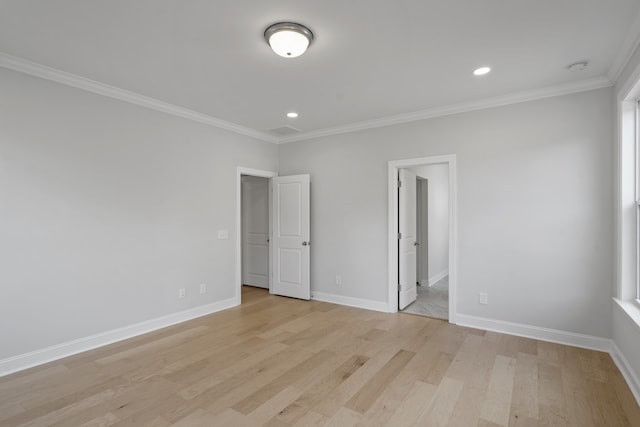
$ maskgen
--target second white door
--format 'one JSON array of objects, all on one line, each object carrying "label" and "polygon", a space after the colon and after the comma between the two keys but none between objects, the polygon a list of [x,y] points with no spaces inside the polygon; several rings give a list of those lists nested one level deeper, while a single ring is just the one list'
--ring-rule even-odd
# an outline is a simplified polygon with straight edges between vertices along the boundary
[{"label": "second white door", "polygon": [[417,292],[416,275],[417,253],[416,249],[417,243],[416,198],[416,175],[408,170],[399,169],[399,188],[398,192],[399,226],[398,244],[399,270],[398,284],[399,292],[399,309],[401,310],[416,300]]}]

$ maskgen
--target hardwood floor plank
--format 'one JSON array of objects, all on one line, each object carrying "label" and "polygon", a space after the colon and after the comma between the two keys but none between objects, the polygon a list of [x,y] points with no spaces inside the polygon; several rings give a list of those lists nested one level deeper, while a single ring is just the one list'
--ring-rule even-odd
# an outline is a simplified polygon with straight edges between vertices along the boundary
[{"label": "hardwood floor plank", "polygon": [[448,425],[463,388],[463,382],[452,378],[445,377],[441,383],[437,388],[434,396],[427,409],[416,421],[413,425],[420,426],[440,427]]},{"label": "hardwood floor plank", "polygon": [[[398,409],[406,400],[410,398],[415,385],[423,375],[424,371],[433,364],[439,353],[427,347],[423,347],[395,377],[388,385],[367,411],[362,419],[360,424],[364,426],[385,426],[395,416]],[[433,390],[437,389],[434,385]]]},{"label": "hardwood floor plank", "polygon": [[512,399],[516,360],[510,357],[507,357],[497,354],[491,375],[484,404],[481,411],[481,419],[497,425],[506,426],[508,425]]},{"label": "hardwood floor plank", "polygon": [[388,349],[385,351],[381,351],[375,356],[371,358],[352,374],[338,385],[333,392],[315,406],[314,410],[321,413],[330,418],[356,394],[362,387],[365,384],[395,355],[396,349]]},{"label": "hardwood floor plank", "polygon": [[614,365],[609,375],[609,380],[611,383],[618,399],[631,425],[636,425],[640,426],[640,407],[637,403],[622,375]]},{"label": "hardwood floor plank", "polygon": [[[202,377],[201,379],[181,389],[177,394],[185,399],[189,400],[217,386],[226,381],[227,388],[232,388],[235,383],[239,383],[242,379],[250,377],[258,371],[264,368],[264,364],[268,363],[283,354],[289,348],[285,345],[280,343],[275,343],[260,350],[253,355],[239,361],[239,363],[233,364],[222,370],[216,370],[220,367],[214,367],[213,372],[208,371],[205,373],[200,371],[196,375],[192,376],[195,379]],[[173,381],[181,384],[189,381],[178,378]],[[237,376],[243,374],[239,379]]]},{"label": "hardwood floor plank", "polygon": [[[328,418],[323,415],[317,413],[313,411],[308,412],[293,425],[293,427],[316,427],[323,426],[327,421],[328,423]],[[265,424],[265,426],[274,427],[269,424]]]},{"label": "hardwood floor plank", "polygon": [[324,427],[352,427],[358,424],[362,415],[345,407],[341,407],[335,415],[328,420],[324,425]]},{"label": "hardwood floor plank", "polygon": [[305,413],[310,411],[310,409],[323,402],[325,398],[350,377],[368,361],[367,357],[360,355],[353,355],[334,371],[324,378],[314,384],[292,403],[283,409],[275,418],[278,420],[288,424],[292,424],[303,417]]},{"label": "hardwood floor plank", "polygon": [[596,425],[605,425],[613,427],[625,426],[629,425],[629,421],[626,416],[619,401],[616,396],[612,385],[608,383],[603,384],[599,381],[591,379],[586,380],[588,392],[590,399],[590,405],[592,417]]},{"label": "hardwood floor plank", "polygon": [[468,335],[459,352],[455,355],[454,360],[445,376],[463,381],[463,388],[459,399],[452,416],[451,425],[457,425],[464,426],[477,424],[480,417],[488,386],[488,382],[497,352],[497,343],[484,340],[483,335]]},{"label": "hardwood floor plank", "polygon": [[265,423],[265,420],[269,420],[273,418],[296,399],[300,396],[301,392],[300,390],[293,386],[289,386],[284,389],[263,403],[246,416],[246,419],[249,425],[260,425]]},{"label": "hardwood floor plank", "polygon": [[107,390],[115,391],[117,393],[123,393],[128,386],[126,381],[119,378],[113,378],[105,381],[98,381],[94,384],[85,386],[84,388],[80,387],[72,393],[66,393],[67,389],[63,386],[60,395],[53,395],[49,389],[42,393],[35,392],[33,396],[27,396],[32,398],[27,402],[33,402],[33,399],[37,399],[43,402],[21,412],[10,418],[3,420],[3,426],[17,426],[31,421],[45,414],[53,413],[76,403],[86,397],[98,394]]},{"label": "hardwood floor plank", "polygon": [[405,350],[400,350],[371,378],[361,388],[344,406],[360,413],[366,412],[377,398],[388,386],[398,373],[416,354]]},{"label": "hardwood floor plank", "polygon": [[[383,424],[379,425],[387,425],[391,427],[408,427],[414,425],[429,408],[430,403],[435,395],[437,389],[436,385],[424,383],[420,381],[416,381],[413,385],[407,396],[403,401],[396,409],[392,415],[388,420],[381,420]],[[370,425],[377,425],[375,419],[367,419],[368,423],[363,423],[361,427],[366,427]]]},{"label": "hardwood floor plank", "polygon": [[538,370],[537,357],[531,354],[519,352],[516,357],[516,364],[514,378],[514,385],[511,402],[510,417],[510,425],[517,426],[530,424],[538,421]]},{"label": "hardwood floor plank", "polygon": [[640,426],[640,407],[609,354],[447,324],[443,321],[399,313],[389,314],[318,302],[277,297],[262,289],[248,288],[242,290],[243,305],[0,378],[0,423],[1,427],[48,426],[166,427],[171,426],[264,426],[275,427],[352,426],[369,427],[388,426],[514,426]]},{"label": "hardwood floor plank", "polygon": [[136,347],[126,349],[115,354],[98,359],[94,362],[98,364],[106,365],[124,359],[131,359],[146,353],[150,353],[176,345],[180,345],[180,343],[194,337],[204,333],[208,328],[205,326],[198,326],[169,336],[164,338],[146,343]]},{"label": "hardwood floor plank", "polygon": [[566,403],[563,382],[562,369],[558,366],[551,365],[550,363],[556,364],[559,360],[556,351],[544,355],[544,361],[538,363],[539,381],[539,389],[538,393],[539,401],[539,419],[542,425],[565,426],[569,424],[566,408]]},{"label": "hardwood floor plank", "polygon": [[441,352],[438,352],[433,355],[434,356],[428,363],[424,365],[424,374],[418,376],[418,380],[428,383],[436,385],[440,383],[451,365],[454,358],[454,356],[450,354]]},{"label": "hardwood floor plank", "polygon": [[79,427],[107,427],[111,426],[117,422],[120,421],[119,418],[112,413],[109,412],[105,414],[88,421],[79,425]]},{"label": "hardwood floor plank", "polygon": [[64,365],[59,363],[57,364],[47,364],[46,368],[37,367],[16,373],[3,377],[0,383],[0,408],[3,408],[3,404],[7,402],[10,398],[21,394],[28,393],[32,390],[39,387],[48,379],[52,377],[58,377],[69,372],[69,369]]},{"label": "hardwood floor plank", "polygon": [[307,375],[332,357],[333,353],[325,351],[321,351],[300,362],[269,383],[254,392],[242,400],[233,405],[233,408],[240,413],[246,415],[253,411],[258,407],[287,387],[295,385],[297,381],[303,381]]}]

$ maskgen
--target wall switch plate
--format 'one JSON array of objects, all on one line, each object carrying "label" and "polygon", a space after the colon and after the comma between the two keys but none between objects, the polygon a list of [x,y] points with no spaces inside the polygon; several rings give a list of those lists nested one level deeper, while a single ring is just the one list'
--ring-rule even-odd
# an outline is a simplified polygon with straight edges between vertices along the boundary
[{"label": "wall switch plate", "polygon": [[186,296],[186,289],[184,288],[180,288],[179,291],[179,295],[178,295],[180,299],[185,298]]},{"label": "wall switch plate", "polygon": [[223,240],[225,240],[229,238],[229,231],[226,229],[220,229],[222,230],[218,230],[217,235],[218,235],[218,239]]},{"label": "wall switch plate", "polygon": [[483,305],[487,305],[488,303],[488,294],[486,293],[479,293],[479,304]]},{"label": "wall switch plate", "polygon": [[342,285],[342,277],[339,275],[338,274],[335,278],[335,284],[338,285]]},{"label": "wall switch plate", "polygon": [[205,283],[201,283],[200,286],[200,294],[202,294],[206,293],[207,289],[206,290],[206,285]]}]

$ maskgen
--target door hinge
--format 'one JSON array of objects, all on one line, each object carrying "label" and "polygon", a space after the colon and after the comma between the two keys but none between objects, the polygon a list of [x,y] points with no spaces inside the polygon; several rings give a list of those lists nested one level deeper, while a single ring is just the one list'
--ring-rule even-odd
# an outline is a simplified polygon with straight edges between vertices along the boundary
[{"label": "door hinge", "polygon": [[397,181],[398,188],[401,188],[402,186],[402,181],[400,180]]},{"label": "door hinge", "polygon": [[398,239],[400,240],[402,237],[402,233],[398,233]]}]

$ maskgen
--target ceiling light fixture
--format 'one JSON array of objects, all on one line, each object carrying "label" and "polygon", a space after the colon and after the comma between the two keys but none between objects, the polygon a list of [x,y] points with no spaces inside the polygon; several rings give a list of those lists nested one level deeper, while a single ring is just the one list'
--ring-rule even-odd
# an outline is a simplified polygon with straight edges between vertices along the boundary
[{"label": "ceiling light fixture", "polygon": [[289,118],[296,118],[298,117],[298,113],[294,112],[289,112],[285,115]]},{"label": "ceiling light fixture", "polygon": [[489,67],[481,67],[474,70],[473,74],[477,76],[480,76],[488,74],[491,70],[491,68]]},{"label": "ceiling light fixture", "polygon": [[272,25],[267,28],[264,33],[264,38],[274,52],[280,56],[287,58],[294,58],[303,54],[310,45],[314,38],[314,36],[310,29],[300,24],[289,22],[281,22]]}]

